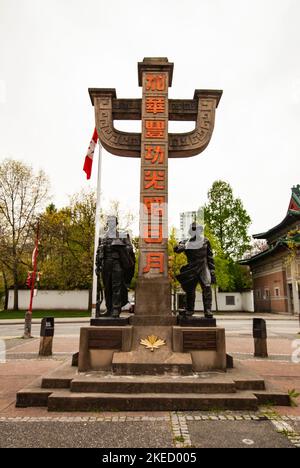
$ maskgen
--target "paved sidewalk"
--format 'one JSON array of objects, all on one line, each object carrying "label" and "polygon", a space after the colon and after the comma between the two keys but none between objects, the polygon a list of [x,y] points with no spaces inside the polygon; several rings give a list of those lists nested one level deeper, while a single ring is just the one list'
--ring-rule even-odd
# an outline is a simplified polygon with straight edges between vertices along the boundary
[{"label": "paved sidewalk", "polygon": [[221,414],[207,413],[203,414],[194,412],[193,415],[173,412],[153,415],[138,415],[134,413],[127,415],[68,416],[0,418],[0,448],[16,447],[53,448],[73,447],[81,448],[192,448],[300,448],[300,435],[297,429],[300,419],[276,418],[261,414],[225,413]]},{"label": "paved sidewalk", "polygon": [[[180,413],[158,412],[110,413],[106,412],[84,413],[48,413],[45,408],[15,408],[15,400],[16,392],[39,377],[55,369],[78,350],[78,337],[54,337],[54,355],[50,358],[38,358],[39,338],[29,340],[15,339],[6,340],[7,350],[7,362],[0,364],[0,447],[124,447],[166,448],[171,447],[241,447],[245,448],[264,447],[282,447],[291,448],[300,446],[300,407],[271,407],[254,414],[234,412]],[[253,359],[253,340],[246,336],[228,336],[227,341],[227,350],[235,356],[244,355],[243,364],[263,377],[280,390],[287,391],[294,388],[300,391],[300,364],[291,363],[292,338],[272,338],[268,340],[270,360]],[[284,360],[279,360],[275,357],[284,356]]]},{"label": "paved sidewalk", "polygon": [[[38,358],[39,338],[29,340],[13,339],[6,340],[7,352],[7,364],[0,364],[0,416],[3,411],[15,413],[21,410],[14,409],[15,393],[41,375],[53,370],[66,359],[71,359],[72,354],[78,351],[79,343],[79,337],[54,337],[52,358]],[[233,355],[235,359],[242,359],[243,363],[251,370],[260,375],[280,390],[286,392],[294,389],[300,392],[300,365],[292,362],[293,338],[272,338],[268,339],[269,359],[261,359],[253,358],[253,339],[249,337],[229,337],[227,339],[227,352]],[[281,414],[293,414],[300,415],[300,399],[298,408],[285,408],[279,409]]]}]

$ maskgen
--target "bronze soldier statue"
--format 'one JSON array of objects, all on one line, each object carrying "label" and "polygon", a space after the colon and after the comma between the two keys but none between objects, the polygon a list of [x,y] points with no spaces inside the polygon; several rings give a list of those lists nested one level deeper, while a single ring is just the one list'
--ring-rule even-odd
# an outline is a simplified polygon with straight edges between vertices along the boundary
[{"label": "bronze soldier statue", "polygon": [[184,252],[188,260],[188,264],[182,267],[177,278],[186,294],[186,308],[182,313],[185,315],[190,316],[194,315],[196,292],[197,285],[200,283],[202,290],[205,318],[213,318],[212,307],[212,290],[211,285],[216,283],[215,266],[211,246],[209,240],[204,235],[204,227],[194,222],[191,225],[189,231],[190,238],[179,243],[174,249],[175,253],[180,253]]},{"label": "bronze soldier statue", "polygon": [[[128,303],[128,288],[133,277],[135,266],[135,256],[130,238],[128,233],[121,232],[117,229],[118,221],[115,216],[109,216],[107,220],[106,230],[104,236],[99,238],[99,244],[96,257],[96,271],[98,278],[96,313],[97,318],[102,316],[118,318],[122,307]],[[103,298],[101,288],[101,275],[103,281],[106,306],[106,313],[100,315],[100,306]]]}]

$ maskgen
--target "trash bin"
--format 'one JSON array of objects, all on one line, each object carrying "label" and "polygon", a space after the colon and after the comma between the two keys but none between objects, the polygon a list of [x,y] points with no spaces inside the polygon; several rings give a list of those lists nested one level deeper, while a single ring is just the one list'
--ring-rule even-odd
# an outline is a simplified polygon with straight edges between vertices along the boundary
[{"label": "trash bin", "polygon": [[254,349],[254,356],[257,357],[261,357],[266,358],[268,357],[267,344],[267,333],[266,322],[264,319],[258,318],[254,318],[253,321],[253,327]]},{"label": "trash bin", "polygon": [[264,319],[258,318],[254,318],[253,321],[253,338],[257,338],[266,339],[267,337],[267,332],[266,323]]},{"label": "trash bin", "polygon": [[40,338],[40,344],[39,355],[42,356],[50,356],[52,355],[52,351],[54,332],[54,317],[46,317],[41,320]]}]

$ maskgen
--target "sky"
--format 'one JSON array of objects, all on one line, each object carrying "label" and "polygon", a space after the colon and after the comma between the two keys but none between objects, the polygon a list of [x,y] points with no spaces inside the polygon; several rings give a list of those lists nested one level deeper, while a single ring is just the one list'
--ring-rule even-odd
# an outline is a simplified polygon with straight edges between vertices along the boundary
[{"label": "sky", "polygon": [[[300,183],[299,157],[300,153],[300,0],[96,0],[0,0],[0,162],[7,157],[20,159],[37,169],[42,169],[49,175],[53,200],[58,207],[68,203],[68,196],[84,188],[96,186],[97,167],[95,163],[91,181],[87,183],[82,167],[94,126],[94,111],[88,95],[88,87],[103,87],[116,88],[118,98],[141,98],[141,89],[138,85],[137,63],[150,56],[167,57],[174,65],[173,84],[169,91],[169,98],[192,99],[195,89],[223,89],[223,96],[217,109],[214,133],[207,149],[199,155],[188,159],[171,159],[169,163],[169,225],[179,226],[179,213],[196,209],[206,202],[208,191],[214,181],[220,179],[229,182],[236,196],[240,197],[252,219],[251,233],[265,231],[281,221],[286,214],[292,186]],[[103,151],[102,202],[106,207],[110,200],[121,200],[123,209],[139,214],[140,160],[133,158],[120,158]],[[169,132],[181,132],[192,130],[193,122],[170,122]],[[140,122],[122,122],[114,122],[120,130],[140,131]]]}]

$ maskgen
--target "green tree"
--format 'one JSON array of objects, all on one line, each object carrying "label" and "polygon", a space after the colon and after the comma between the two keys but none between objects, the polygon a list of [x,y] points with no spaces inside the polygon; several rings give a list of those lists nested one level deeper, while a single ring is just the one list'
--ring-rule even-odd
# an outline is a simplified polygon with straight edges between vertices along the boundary
[{"label": "green tree", "polygon": [[[89,289],[89,307],[91,307],[92,294],[92,281],[93,271],[96,200],[95,192],[91,190],[84,190],[71,196],[69,205],[61,209],[57,209],[53,204],[48,206],[40,219],[40,230],[39,269],[42,273],[40,288],[65,290],[78,289]],[[128,229],[134,217],[128,212],[122,211],[119,202],[112,202],[108,212],[103,211],[101,216],[104,223],[108,213],[119,216],[121,229]]]},{"label": "green tree", "polygon": [[230,259],[229,265],[229,269],[230,275],[232,279],[231,285],[229,289],[224,289],[224,291],[228,290],[242,292],[242,291],[251,290],[253,286],[252,278],[251,276],[249,266],[241,265],[231,260]]},{"label": "green tree", "polygon": [[132,241],[133,247],[135,254],[135,259],[136,259],[134,275],[131,282],[130,287],[130,289],[135,290],[137,282],[138,276],[139,258],[139,238],[137,237],[133,237]]},{"label": "green tree", "polygon": [[234,198],[231,186],[226,182],[219,180],[214,182],[208,193],[208,201],[204,210],[205,222],[211,232],[219,241],[221,249],[227,257],[236,261],[242,258],[243,254],[250,248],[250,238],[248,234],[248,229],[251,222],[251,219],[244,207],[242,201],[238,198]]},{"label": "green tree", "polygon": [[214,254],[214,258],[216,275],[216,285],[214,285],[224,291],[231,288],[233,283],[232,278],[230,274],[230,270],[229,265],[230,265],[230,261],[223,251],[220,244],[219,240],[213,235],[207,226],[205,228],[205,235],[209,240]]},{"label": "green tree", "polygon": [[33,234],[33,229],[36,222],[36,217],[43,208],[48,196],[49,183],[47,177],[43,171],[39,171],[36,175],[31,167],[20,161],[9,159],[5,159],[0,166],[0,266],[2,271],[6,277],[11,276],[14,289],[14,309],[18,311],[18,290],[24,279],[24,275],[30,263],[33,244],[32,242]]},{"label": "green tree", "polygon": [[41,287],[49,289],[91,289],[93,269],[95,214],[96,201],[94,191],[82,191],[71,197],[69,206],[63,208],[58,211],[52,204],[47,208],[40,221],[41,225],[40,253],[39,268],[42,272],[41,281]]},{"label": "green tree", "polygon": [[13,284],[12,276],[9,270],[5,268],[4,264],[2,264],[1,269],[2,267],[2,271],[0,271],[0,310],[1,308],[7,311],[8,307],[9,293],[9,288],[14,285]]}]

